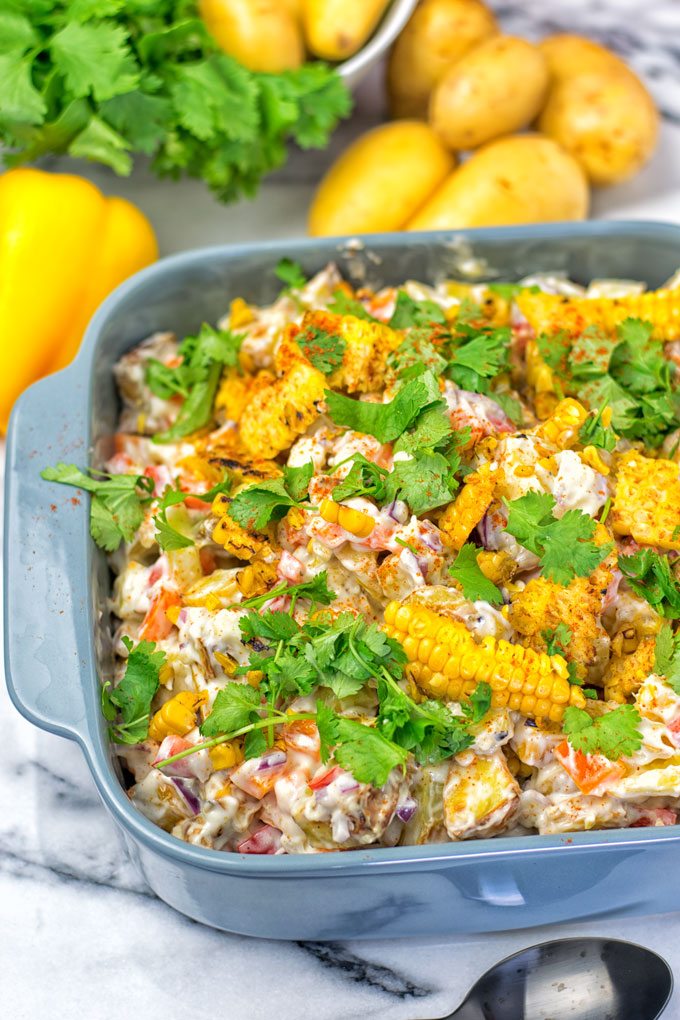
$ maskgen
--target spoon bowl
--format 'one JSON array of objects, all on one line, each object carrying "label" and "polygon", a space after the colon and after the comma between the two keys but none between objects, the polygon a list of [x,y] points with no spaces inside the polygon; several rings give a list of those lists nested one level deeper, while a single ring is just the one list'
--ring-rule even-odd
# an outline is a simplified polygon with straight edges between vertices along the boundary
[{"label": "spoon bowl", "polygon": [[497,963],[479,978],[459,1008],[440,1020],[656,1020],[668,1004],[673,988],[672,972],[666,961],[649,949],[630,942],[601,938],[571,938],[548,942],[526,948]]}]

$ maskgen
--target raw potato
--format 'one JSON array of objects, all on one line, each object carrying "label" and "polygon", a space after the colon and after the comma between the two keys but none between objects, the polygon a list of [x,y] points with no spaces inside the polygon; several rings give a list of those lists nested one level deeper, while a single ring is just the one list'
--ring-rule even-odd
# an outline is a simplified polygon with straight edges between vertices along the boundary
[{"label": "raw potato", "polygon": [[539,135],[521,135],[495,141],[481,149],[451,175],[409,223],[406,230],[447,229],[565,220],[584,219],[588,210],[589,196],[586,178],[579,164],[555,142]]},{"label": "raw potato", "polygon": [[346,150],[322,180],[311,207],[309,218],[309,233],[315,236],[321,236],[399,230],[412,217],[455,166],[455,159],[444,147],[429,126],[419,121],[397,121],[377,127],[359,138]]},{"label": "raw potato", "polygon": [[452,149],[473,149],[499,136],[508,134],[528,125],[539,112],[545,99],[549,81],[547,61],[539,49],[528,41],[512,36],[496,36],[486,41],[461,58],[441,79],[432,93],[429,110],[429,121],[446,146]]},{"label": "raw potato", "polygon": [[305,56],[301,28],[286,5],[277,0],[199,0],[199,12],[209,31],[224,52],[229,54],[253,71],[276,72],[299,67],[303,62]]},{"label": "raw potato", "polygon": [[474,47],[497,32],[498,26],[491,12],[478,0],[425,0],[418,7],[394,45],[389,58],[387,81],[392,117],[415,117],[426,118],[429,98],[434,87],[447,69]]},{"label": "raw potato", "polygon": [[616,70],[634,73],[617,55],[594,41],[578,35],[565,33],[547,37],[538,44],[548,62],[551,78],[555,81],[599,71]]},{"label": "raw potato", "polygon": [[540,129],[567,149],[580,163],[591,181],[598,186],[621,182],[633,176],[650,158],[656,145],[659,126],[659,114],[651,97],[640,81],[630,72],[600,71],[565,79],[558,82],[552,90],[539,122]]},{"label": "raw potato", "polygon": [[358,51],[372,34],[390,0],[303,0],[302,13],[304,34],[309,50],[316,56],[329,61],[343,61]]}]

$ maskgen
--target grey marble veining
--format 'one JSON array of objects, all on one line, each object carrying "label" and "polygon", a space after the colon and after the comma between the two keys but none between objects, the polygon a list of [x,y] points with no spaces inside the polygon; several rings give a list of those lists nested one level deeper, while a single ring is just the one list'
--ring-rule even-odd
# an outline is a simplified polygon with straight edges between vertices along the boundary
[{"label": "grey marble veining", "polygon": [[[602,934],[639,941],[662,953],[676,970],[680,968],[680,915],[608,921],[486,936],[370,943],[276,943],[233,936],[205,928],[172,911],[151,894],[127,857],[116,830],[99,801],[80,752],[76,745],[36,730],[16,714],[0,680],[0,749],[3,767],[0,802],[0,1017],[17,1020],[125,1020],[134,1016],[149,1020],[215,1016],[230,1020],[353,1020],[357,1017],[404,1020],[442,1016],[456,1005],[479,974],[494,962],[524,946],[563,935]],[[612,46],[645,75],[666,115],[660,150],[652,164],[635,181],[596,195],[595,214],[680,220],[680,118],[680,0],[525,0],[494,5],[506,30],[536,38],[555,30],[582,31]],[[164,253],[200,244],[303,234],[304,214],[315,179],[332,154],[296,154],[288,169],[263,187],[257,202],[219,209],[199,183],[158,182],[142,170],[125,183],[94,167],[86,173],[109,192],[122,194],[139,203],[152,218]],[[363,86],[358,119],[343,129],[331,151],[378,117],[382,103],[379,72]],[[677,993],[667,1012],[669,1020],[680,1019],[680,998]]]}]

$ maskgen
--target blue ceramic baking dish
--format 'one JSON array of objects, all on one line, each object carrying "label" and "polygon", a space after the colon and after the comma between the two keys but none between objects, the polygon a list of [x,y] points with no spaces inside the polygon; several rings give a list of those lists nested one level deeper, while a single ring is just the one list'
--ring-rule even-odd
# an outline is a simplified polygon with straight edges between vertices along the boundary
[{"label": "blue ceramic baking dish", "polygon": [[7,445],[5,537],[5,664],[10,695],[19,711],[37,726],[79,742],[102,799],[120,829],[129,852],[158,896],[193,919],[233,932],[284,939],[364,938],[492,931],[546,923],[680,908],[680,883],[670,880],[680,858],[680,826],[492,839],[450,844],[297,856],[248,856],[218,852],[183,843],[152,824],[130,805],[119,780],[99,706],[99,676],[108,661],[107,600],[110,580],[106,562],[89,537],[87,502],[69,499],[61,487],[41,481],[40,468],[61,460],[98,465],[107,454],[119,411],[111,368],[123,352],[155,330],[170,329],[182,335],[220,317],[236,294],[256,303],[272,299],[280,286],[272,270],[283,255],[298,260],[309,274],[334,258],[350,278],[381,284],[471,272],[512,280],[537,270],[564,270],[573,278],[628,277],[659,286],[680,264],[680,228],[668,224],[603,222],[472,231],[465,235],[434,233],[370,236],[364,245],[328,239],[205,249],[166,258],[130,279],[105,302],[90,323],[78,358],[69,368],[34,385],[19,400],[13,412]]}]

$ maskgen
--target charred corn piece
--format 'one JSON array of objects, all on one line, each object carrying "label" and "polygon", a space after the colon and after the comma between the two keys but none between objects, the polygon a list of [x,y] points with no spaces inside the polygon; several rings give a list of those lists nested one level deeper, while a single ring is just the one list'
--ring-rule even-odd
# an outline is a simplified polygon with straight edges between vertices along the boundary
[{"label": "charred corn piece", "polygon": [[230,768],[241,763],[244,759],[244,755],[239,742],[234,740],[225,742],[217,745],[209,750],[209,755],[212,763],[215,770],[220,770]]},{"label": "charred corn piece", "polygon": [[650,608],[650,614],[641,614],[632,622],[621,629],[611,639],[611,649],[613,656],[624,657],[636,651],[641,641],[647,637],[656,637],[661,625],[661,620]]},{"label": "charred corn piece", "polygon": [[655,652],[655,639],[652,635],[641,639],[631,653],[612,657],[604,679],[604,692],[606,700],[624,703],[635,694],[642,684],[654,670]]},{"label": "charred corn piece", "polygon": [[171,734],[185,736],[196,724],[196,713],[199,706],[207,701],[207,692],[193,692],[185,691],[177,694],[166,702],[154,715],[149,726],[149,738],[160,742],[167,736]]},{"label": "charred corn piece", "polygon": [[542,439],[546,440],[561,450],[569,449],[578,442],[580,429],[588,416],[588,410],[579,402],[571,398],[566,398],[558,403],[553,411],[549,416],[536,430],[536,435]]},{"label": "charred corn piece", "polygon": [[549,333],[564,330],[571,335],[577,335],[590,326],[598,326],[613,336],[618,325],[630,316],[650,322],[654,327],[653,338],[662,341],[680,340],[680,289],[667,289],[619,298],[578,298],[541,293],[536,295],[524,290],[517,298],[517,305],[536,333]]},{"label": "charred corn piece", "polygon": [[517,569],[517,565],[513,557],[506,550],[497,552],[482,550],[477,553],[477,562],[483,574],[496,585],[503,585],[512,579]]},{"label": "charred corn piece", "polygon": [[534,392],[534,403],[537,417],[542,420],[548,417],[554,409],[557,403],[555,379],[552,370],[541,355],[536,341],[530,340],[527,344],[525,354],[526,377],[528,385]]},{"label": "charred corn piece", "polygon": [[303,318],[297,341],[304,351],[314,352],[314,330],[321,330],[325,333],[339,337],[344,343],[341,365],[333,372],[328,381],[330,388],[344,389],[351,393],[364,393],[376,391],[384,387],[387,356],[401,344],[403,336],[383,323],[366,321],[351,315],[338,315],[324,311],[309,311]]},{"label": "charred corn piece", "polygon": [[588,444],[580,453],[581,460],[588,466],[594,470],[605,476],[609,475],[611,470],[609,465],[603,459],[598,449],[594,446]]},{"label": "charred corn piece", "polygon": [[178,462],[177,466],[187,473],[208,483],[209,487],[213,487],[224,479],[224,470],[204,457],[193,454],[183,458]]},{"label": "charred corn piece", "polygon": [[245,599],[264,594],[276,583],[278,576],[275,565],[264,561],[257,559],[236,573],[236,583]]},{"label": "charred corn piece", "polygon": [[385,633],[401,642],[409,662],[411,674],[416,683],[431,696],[444,700],[458,701],[470,697],[479,681],[489,682],[492,690],[491,706],[495,708],[507,707],[528,717],[560,723],[566,706],[584,707],[585,698],[580,688],[569,683],[567,663],[560,655],[550,656],[488,636],[478,645],[464,624],[439,615],[422,606],[404,605],[394,601],[385,608]]},{"label": "charred corn piece", "polygon": [[375,528],[375,520],[368,514],[343,505],[331,499],[324,499],[320,505],[319,510],[321,518],[329,523],[337,524],[345,530],[359,538],[367,538]]},{"label": "charred corn piece", "polygon": [[[239,422],[256,386],[255,380],[259,377],[244,376],[235,367],[224,369],[215,400],[215,412],[219,421],[226,420]],[[267,373],[265,377],[267,386],[275,380],[271,374]]]},{"label": "charred corn piece", "polygon": [[616,491],[609,520],[615,535],[630,535],[640,544],[658,546],[666,550],[680,550],[680,470],[676,461],[648,458],[635,451],[629,451],[618,460]]},{"label": "charred corn piece", "polygon": [[291,446],[295,439],[307,430],[319,415],[326,385],[325,376],[304,359],[292,363],[281,377],[252,396],[244,410],[239,425],[241,439],[251,457],[272,458]]},{"label": "charred corn piece", "polygon": [[448,547],[457,550],[461,548],[474,528],[482,519],[493,499],[497,481],[497,471],[492,470],[492,465],[484,464],[475,473],[468,475],[460,492],[453,503],[446,508],[439,519],[438,526],[442,533],[443,540]]},{"label": "charred corn piece", "polygon": [[241,298],[237,297],[231,301],[229,315],[229,329],[236,330],[253,321],[255,316],[252,308]]},{"label": "charred corn piece", "polygon": [[212,532],[212,538],[215,543],[222,546],[228,554],[242,560],[250,560],[258,553],[264,550],[267,545],[266,540],[262,537],[250,534],[229,516],[230,499],[223,494],[219,494],[213,501],[211,509],[213,514],[219,518]]}]

